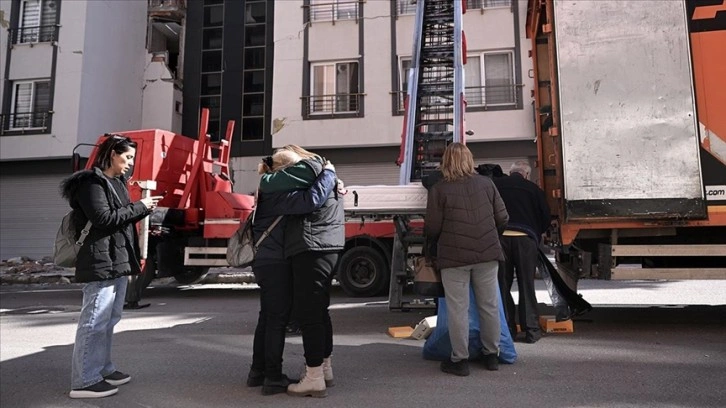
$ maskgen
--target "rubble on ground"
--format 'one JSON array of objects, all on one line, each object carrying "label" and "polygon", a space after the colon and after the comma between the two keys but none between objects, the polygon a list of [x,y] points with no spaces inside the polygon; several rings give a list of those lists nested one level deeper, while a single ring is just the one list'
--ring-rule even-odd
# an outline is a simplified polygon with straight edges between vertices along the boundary
[{"label": "rubble on ground", "polygon": [[38,283],[70,283],[74,280],[73,275],[73,269],[60,267],[54,264],[50,256],[45,257],[40,260],[35,260],[25,256],[0,261],[0,283],[4,284],[19,283],[25,283],[29,284]]}]

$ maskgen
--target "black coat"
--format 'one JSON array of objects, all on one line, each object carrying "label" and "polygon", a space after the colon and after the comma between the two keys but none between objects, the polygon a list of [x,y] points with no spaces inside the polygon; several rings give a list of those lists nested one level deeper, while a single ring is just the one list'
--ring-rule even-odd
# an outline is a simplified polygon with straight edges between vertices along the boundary
[{"label": "black coat", "polygon": [[506,229],[514,230],[526,233],[539,243],[541,235],[549,229],[551,219],[550,210],[543,190],[534,183],[526,179],[518,173],[512,173],[512,176],[494,177],[493,180],[506,206],[509,216],[509,222]]},{"label": "black coat", "polygon": [[[151,213],[142,202],[130,203],[127,194],[115,194],[109,180],[97,167],[92,170],[83,170],[75,173],[61,183],[61,192],[74,210],[74,224],[78,235],[89,219],[92,224],[91,230],[79,252],[76,264],[75,277],[77,282],[87,282],[113,279],[122,276],[140,273],[138,236],[134,224]],[[125,187],[125,180],[121,180]]]},{"label": "black coat", "polygon": [[253,226],[253,236],[256,242],[279,215],[283,216],[280,222],[271,231],[269,235],[259,246],[255,257],[255,265],[287,261],[284,255],[285,239],[285,232],[287,219],[286,215],[298,215],[311,213],[321,207],[336,185],[336,174],[330,170],[322,170],[309,189],[270,193],[259,193],[255,218]]}]

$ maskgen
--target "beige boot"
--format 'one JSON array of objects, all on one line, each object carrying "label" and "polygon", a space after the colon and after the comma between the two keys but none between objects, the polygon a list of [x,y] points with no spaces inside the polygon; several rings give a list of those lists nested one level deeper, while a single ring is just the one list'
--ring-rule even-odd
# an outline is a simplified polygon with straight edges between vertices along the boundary
[{"label": "beige boot", "polygon": [[326,397],[327,393],[326,388],[323,371],[323,366],[313,367],[306,366],[306,371],[298,384],[290,384],[287,389],[287,394],[293,396],[299,396]]},{"label": "beige boot", "polygon": [[326,387],[330,387],[334,386],[334,380],[332,366],[332,362],[331,357],[330,357],[323,359],[323,366],[322,364],[324,377]]}]

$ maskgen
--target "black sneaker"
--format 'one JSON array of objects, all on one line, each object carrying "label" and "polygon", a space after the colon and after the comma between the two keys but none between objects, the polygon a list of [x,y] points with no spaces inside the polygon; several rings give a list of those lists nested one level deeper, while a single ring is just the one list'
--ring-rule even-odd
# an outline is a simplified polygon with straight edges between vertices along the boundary
[{"label": "black sneaker", "polygon": [[131,380],[131,376],[127,374],[123,373],[119,371],[116,371],[109,375],[104,376],[104,380],[109,384],[116,386],[122,385],[127,383]]},{"label": "black sneaker", "polygon": [[70,392],[69,397],[74,399],[83,398],[100,398],[109,396],[118,393],[118,388],[112,385],[105,381],[100,382],[92,385],[81,389],[75,389]]},{"label": "black sneaker", "polygon": [[535,343],[541,339],[542,335],[540,331],[530,331],[526,333],[525,338],[525,343],[527,343],[531,344]]},{"label": "black sneaker", "polygon": [[259,371],[253,368],[251,368],[248,375],[246,383],[248,387],[257,387],[262,386],[265,380],[264,373],[263,371]]},{"label": "black sneaker", "polygon": [[467,359],[456,362],[449,360],[445,360],[447,361],[442,361],[440,367],[443,372],[459,376],[468,376],[470,373]]},{"label": "black sneaker", "polygon": [[490,371],[497,371],[499,367],[499,362],[498,355],[496,354],[484,354],[481,359],[482,362],[485,368]]},{"label": "black sneaker", "polygon": [[272,395],[280,393],[286,393],[288,385],[299,382],[290,379],[285,375],[283,374],[280,380],[275,381],[267,379],[265,379],[263,384],[262,391],[262,395]]}]

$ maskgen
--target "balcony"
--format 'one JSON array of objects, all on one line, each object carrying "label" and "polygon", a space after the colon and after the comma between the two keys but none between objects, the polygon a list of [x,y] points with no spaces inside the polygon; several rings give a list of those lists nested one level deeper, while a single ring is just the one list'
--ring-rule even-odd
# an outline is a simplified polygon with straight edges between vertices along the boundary
[{"label": "balcony", "polygon": [[358,117],[360,113],[360,107],[364,94],[336,94],[332,95],[321,95],[303,96],[304,111],[306,116],[305,119],[318,119],[336,117]]},{"label": "balcony", "polygon": [[516,107],[518,102],[519,90],[523,85],[513,84],[511,85],[497,85],[470,87],[465,87],[465,94],[468,107],[482,107],[486,108],[501,107]]},{"label": "balcony", "polygon": [[359,1],[355,0],[356,1],[333,1],[326,3],[316,3],[305,6],[305,21],[309,22],[332,21],[334,25],[336,20],[353,20],[357,21],[359,14]]},{"label": "balcony", "polygon": [[57,40],[59,27],[58,25],[47,25],[45,26],[25,27],[10,29],[9,32],[11,44],[28,44],[49,42],[53,42]]},{"label": "balcony", "polygon": [[185,0],[148,0],[148,13],[149,17],[155,17],[168,18],[176,21],[180,21],[186,16]]},{"label": "balcony", "polygon": [[40,134],[50,132],[51,122],[53,111],[47,111],[45,112],[15,113],[11,114],[4,114],[0,115],[0,136],[6,136],[30,134]]}]

